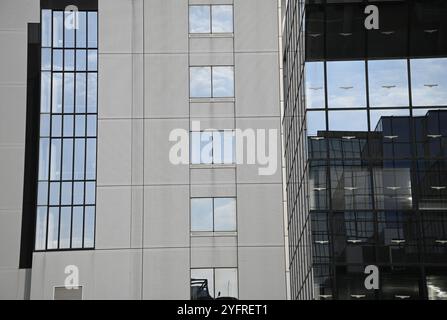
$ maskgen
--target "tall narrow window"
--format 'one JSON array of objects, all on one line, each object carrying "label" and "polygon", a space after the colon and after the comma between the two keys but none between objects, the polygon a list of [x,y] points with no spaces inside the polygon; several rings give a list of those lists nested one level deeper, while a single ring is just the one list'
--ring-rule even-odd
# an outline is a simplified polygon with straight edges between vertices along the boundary
[{"label": "tall narrow window", "polygon": [[65,12],[61,10],[42,9],[41,54],[41,110],[39,156],[39,174],[35,248],[38,251],[94,248],[95,242],[96,169],[97,119],[97,11]]}]

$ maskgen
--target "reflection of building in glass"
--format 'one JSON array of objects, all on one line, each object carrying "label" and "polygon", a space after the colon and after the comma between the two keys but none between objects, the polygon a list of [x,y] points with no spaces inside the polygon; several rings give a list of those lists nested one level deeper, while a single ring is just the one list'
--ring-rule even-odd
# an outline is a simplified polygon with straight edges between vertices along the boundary
[{"label": "reflection of building in glass", "polygon": [[[316,285],[320,295],[333,295],[336,289],[340,299],[355,295],[372,295],[364,286],[363,266],[369,264],[406,270],[411,263],[413,270],[406,275],[414,278],[415,287],[410,287],[399,273],[383,274],[384,283],[388,283],[389,288],[384,286],[378,296],[382,298],[392,298],[393,294],[417,298],[421,296],[418,285],[426,264],[437,263],[446,264],[447,247],[445,243],[447,238],[447,166],[444,158],[447,153],[444,138],[447,134],[447,129],[440,126],[447,118],[447,111],[429,111],[426,116],[414,117],[382,117],[375,130],[369,133],[362,131],[319,131],[316,136],[308,136],[309,154],[309,202],[311,218],[313,262],[317,270]],[[352,272],[357,273],[358,279],[350,278]],[[335,277],[337,284],[334,290],[333,283]],[[417,160],[411,160],[414,153]]]},{"label": "reflection of building in glass", "polygon": [[[447,45],[442,33],[447,31],[444,20],[447,14],[447,4],[439,1],[385,1],[376,3],[381,13],[381,30],[366,30],[363,26],[363,4],[352,1],[333,1],[329,4],[300,3],[288,1],[284,24],[284,128],[291,280],[291,297],[295,299],[447,299],[447,148],[445,140],[447,136]],[[366,265],[378,265],[380,272],[380,290],[367,290],[364,285]]]}]

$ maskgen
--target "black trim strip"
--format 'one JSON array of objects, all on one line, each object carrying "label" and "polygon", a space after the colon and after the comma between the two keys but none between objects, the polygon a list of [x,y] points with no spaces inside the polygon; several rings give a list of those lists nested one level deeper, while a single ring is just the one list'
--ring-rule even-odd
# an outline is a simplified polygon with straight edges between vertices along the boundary
[{"label": "black trim strip", "polygon": [[34,247],[34,240],[36,216],[36,211],[38,179],[38,165],[40,118],[40,56],[40,23],[28,23],[27,79],[26,121],[25,151],[24,180],[22,214],[21,241],[19,269],[27,269],[32,267],[32,258]]}]

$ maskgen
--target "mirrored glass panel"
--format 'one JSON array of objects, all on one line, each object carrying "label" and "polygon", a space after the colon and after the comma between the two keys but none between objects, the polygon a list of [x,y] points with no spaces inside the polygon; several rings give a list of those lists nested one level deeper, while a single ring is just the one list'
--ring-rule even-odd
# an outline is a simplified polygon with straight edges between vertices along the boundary
[{"label": "mirrored glass panel", "polygon": [[371,107],[409,107],[409,101],[408,77],[407,66],[407,60],[379,60],[375,61],[368,61],[369,94],[370,104]]},{"label": "mirrored glass panel", "polygon": [[234,97],[234,67],[213,67],[213,78],[212,82],[213,90],[213,97],[218,98],[230,97]]},{"label": "mirrored glass panel", "polygon": [[412,96],[413,106],[423,106],[427,107],[438,106],[447,106],[447,58],[438,58],[434,59],[412,59],[411,62]]},{"label": "mirrored glass panel", "polygon": [[327,63],[328,102],[329,108],[366,108],[366,96],[365,73],[365,61],[331,61]]},{"label": "mirrored glass panel", "polygon": [[189,7],[189,33],[210,33],[211,31],[210,9],[210,5],[193,5]]},{"label": "mirrored glass panel", "polygon": [[236,198],[214,198],[214,231],[236,231]]},{"label": "mirrored glass panel", "polygon": [[333,111],[329,112],[329,130],[332,131],[357,132],[364,132],[368,131],[367,114],[366,110],[354,110],[350,111]]},{"label": "mirrored glass panel", "polygon": [[325,92],[324,69],[324,62],[307,62],[305,66],[305,76],[306,104],[306,108],[311,109],[321,108],[325,108]]},{"label": "mirrored glass panel", "polygon": [[191,199],[191,231],[201,232],[208,231],[213,231],[213,198],[199,198],[197,199]]},{"label": "mirrored glass panel", "polygon": [[233,33],[233,5],[212,5],[212,33]]},{"label": "mirrored glass panel", "polygon": [[200,98],[211,97],[211,67],[190,67],[190,98]]}]

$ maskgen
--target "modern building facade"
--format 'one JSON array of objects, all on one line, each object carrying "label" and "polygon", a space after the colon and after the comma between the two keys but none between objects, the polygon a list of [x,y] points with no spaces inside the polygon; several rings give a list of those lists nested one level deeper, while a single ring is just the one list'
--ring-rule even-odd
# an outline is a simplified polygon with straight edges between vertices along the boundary
[{"label": "modern building facade", "polygon": [[[259,173],[265,165],[236,162],[237,130],[280,130],[279,0],[5,0],[0,3],[1,70],[0,169],[0,299],[191,299],[228,297],[242,299],[287,299],[283,214],[283,194],[281,164],[281,137],[277,134],[275,142],[279,149],[273,157],[278,168],[266,176]],[[186,150],[173,149],[186,134]],[[183,151],[188,162],[177,161]]]},{"label": "modern building facade", "polygon": [[[447,133],[447,77],[447,45],[446,30],[447,7],[445,1],[328,1],[290,1],[284,1],[283,63],[284,83],[284,125],[290,269],[292,299],[420,299],[447,300],[447,157],[445,140]],[[364,284],[370,273],[368,266],[373,266],[379,281],[377,287],[371,288]],[[369,19],[375,15],[376,25]]]}]

